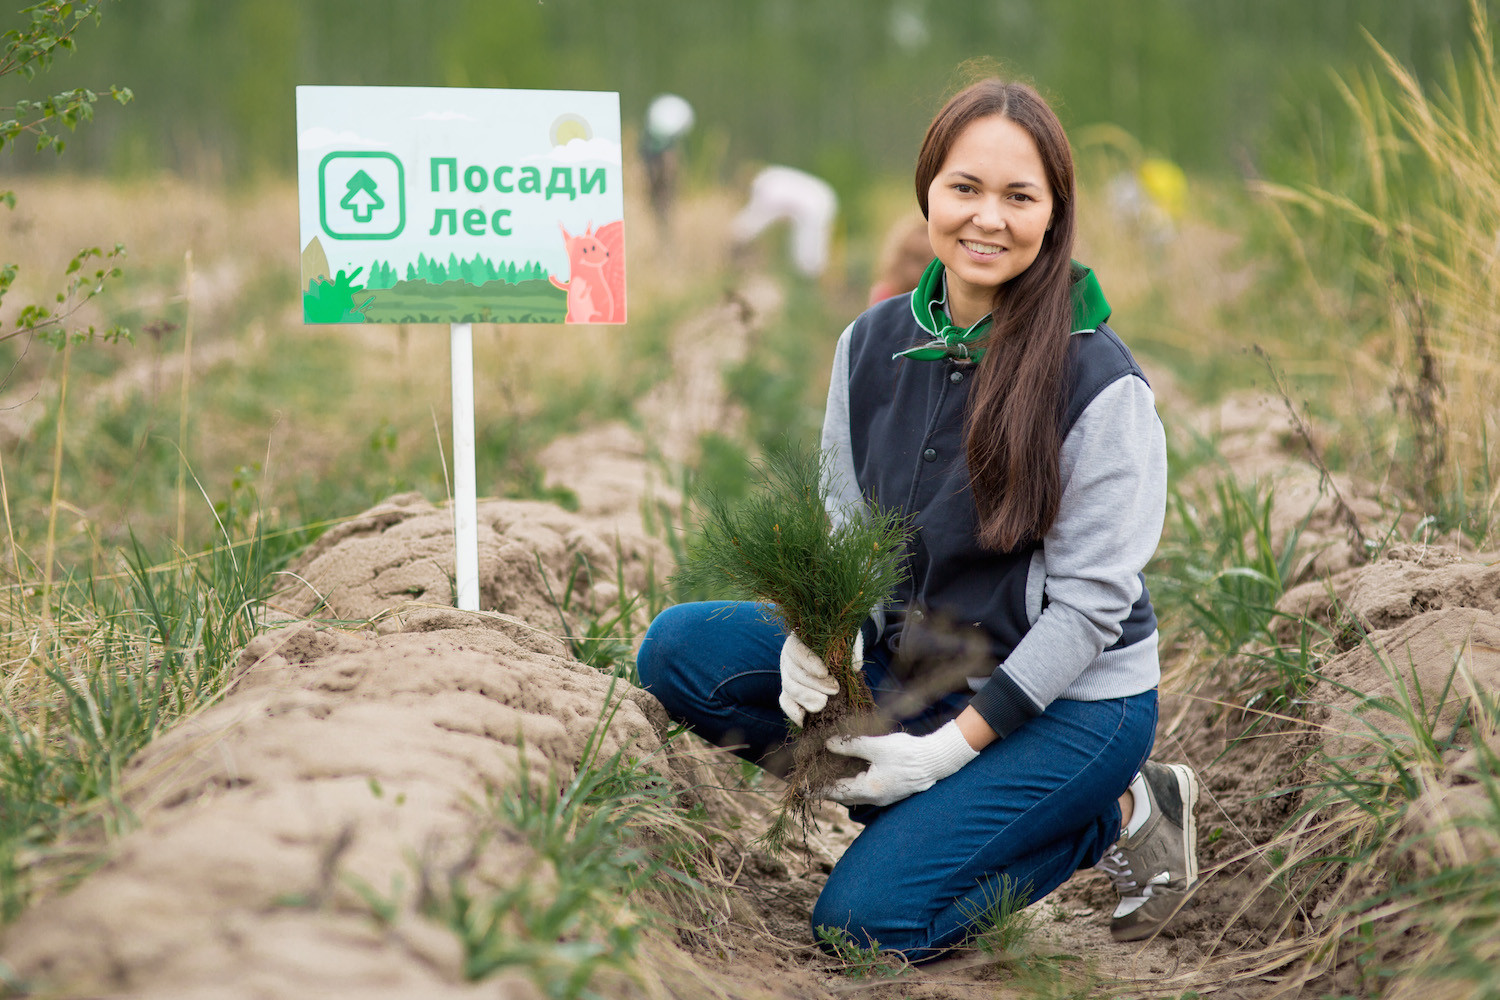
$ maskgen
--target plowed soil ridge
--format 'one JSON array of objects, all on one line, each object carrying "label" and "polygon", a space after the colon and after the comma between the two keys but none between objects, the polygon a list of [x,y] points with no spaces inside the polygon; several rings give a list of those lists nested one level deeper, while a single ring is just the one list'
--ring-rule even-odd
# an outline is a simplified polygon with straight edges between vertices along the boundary
[{"label": "plowed soil ridge", "polygon": [[[519,973],[468,983],[459,942],[397,890],[423,868],[450,865],[474,844],[475,805],[495,790],[572,774],[597,730],[604,755],[618,750],[653,761],[722,833],[723,907],[652,954],[681,973],[669,996],[832,997],[856,989],[870,997],[996,997],[1011,989],[993,960],[968,955],[882,983],[848,981],[816,950],[806,921],[822,879],[856,830],[831,807],[821,814],[820,835],[778,860],[753,844],[774,789],[747,788],[739,769],[701,747],[662,753],[670,722],[653,698],[574,660],[565,635],[670,571],[668,549],[641,526],[641,501],[662,496],[663,461],[687,462],[699,434],[733,417],[714,366],[741,355],[777,298],[758,286],[686,325],[684,340],[728,330],[712,365],[687,350],[683,370],[643,403],[643,433],[615,424],[556,442],[545,458],[552,478],[580,496],[580,513],[529,501],[485,501],[479,506],[482,614],[452,610],[452,512],[413,494],[394,497],[326,533],[286,578],[222,700],[178,724],[136,756],[120,787],[135,826],[106,846],[106,861],[72,891],[44,899],[3,935],[4,960],[22,980],[63,995],[178,997],[539,997],[537,986]],[[1485,557],[1457,550],[1393,545],[1378,562],[1359,566],[1326,493],[1310,487],[1284,437],[1265,433],[1266,421],[1224,409],[1217,432],[1226,456],[1248,475],[1280,476],[1292,499],[1275,531],[1301,530],[1311,547],[1281,608],[1322,624],[1330,636],[1359,635],[1327,663],[1298,717],[1269,738],[1241,739],[1254,716],[1222,699],[1212,680],[1173,669],[1190,644],[1171,642],[1156,757],[1190,761],[1203,777],[1204,886],[1167,936],[1138,945],[1111,942],[1106,925],[1116,897],[1103,876],[1084,871],[1037,909],[1037,947],[1080,955],[1127,991],[1216,990],[1224,997],[1281,993],[1297,971],[1337,986],[1338,968],[1310,968],[1296,946],[1321,928],[1315,897],[1296,914],[1264,893],[1264,848],[1295,812],[1298,796],[1269,794],[1295,782],[1321,753],[1348,758],[1372,752],[1389,723],[1367,697],[1421,687],[1440,725],[1455,721],[1463,699],[1500,681],[1500,571]],[[1430,773],[1426,816],[1453,816],[1480,808],[1474,748],[1458,746]],[[522,840],[491,840],[483,862],[498,881],[531,878],[536,861]],[[1449,849],[1495,852],[1494,838],[1478,830]],[[392,916],[376,921],[365,886],[396,900]],[[616,980],[608,995],[647,995],[665,988]],[[1343,483],[1363,517],[1379,512],[1375,497]]]}]

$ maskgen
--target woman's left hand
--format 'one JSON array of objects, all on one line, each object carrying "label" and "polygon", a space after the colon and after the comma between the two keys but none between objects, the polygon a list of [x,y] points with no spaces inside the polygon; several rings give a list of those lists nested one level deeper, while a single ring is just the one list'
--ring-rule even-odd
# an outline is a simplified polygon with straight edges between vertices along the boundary
[{"label": "woman's left hand", "polygon": [[954,720],[934,732],[920,737],[900,733],[878,736],[830,738],[825,745],[832,752],[868,760],[871,766],[861,774],[834,782],[825,796],[844,805],[867,804],[885,806],[927,789],[940,780],[956,772],[980,754],[972,747]]}]

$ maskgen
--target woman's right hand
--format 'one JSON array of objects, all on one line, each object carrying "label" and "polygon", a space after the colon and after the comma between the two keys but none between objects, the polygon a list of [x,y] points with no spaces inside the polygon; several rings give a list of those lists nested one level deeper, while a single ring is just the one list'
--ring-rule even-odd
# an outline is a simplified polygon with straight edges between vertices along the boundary
[{"label": "woman's right hand", "polygon": [[[831,675],[825,663],[804,644],[796,634],[792,632],[785,641],[780,658],[782,688],[778,703],[783,711],[794,724],[802,726],[807,714],[819,712],[826,706],[828,698],[839,691],[838,683]],[[853,643],[852,662],[857,665],[863,662],[863,637],[857,632]]]}]

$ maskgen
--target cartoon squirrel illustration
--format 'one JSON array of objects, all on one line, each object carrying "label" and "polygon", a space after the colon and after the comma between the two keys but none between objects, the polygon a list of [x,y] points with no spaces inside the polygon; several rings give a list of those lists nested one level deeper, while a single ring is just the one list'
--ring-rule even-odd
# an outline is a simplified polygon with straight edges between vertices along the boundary
[{"label": "cartoon squirrel illustration", "polygon": [[559,281],[557,277],[549,275],[549,280],[554,286],[567,292],[567,323],[623,323],[625,319],[625,293],[623,221],[614,221],[595,230],[590,225],[582,235],[573,236],[559,223],[569,257],[570,275],[568,281]]}]

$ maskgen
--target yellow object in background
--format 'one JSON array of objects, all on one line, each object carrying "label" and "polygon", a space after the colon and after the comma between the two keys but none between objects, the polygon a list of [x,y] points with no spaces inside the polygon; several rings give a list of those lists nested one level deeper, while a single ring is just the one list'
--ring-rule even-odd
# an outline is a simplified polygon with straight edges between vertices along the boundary
[{"label": "yellow object in background", "polygon": [[1181,168],[1171,161],[1160,158],[1147,158],[1142,160],[1137,170],[1138,180],[1143,190],[1152,203],[1174,221],[1179,220],[1185,211],[1187,192],[1187,179]]}]

